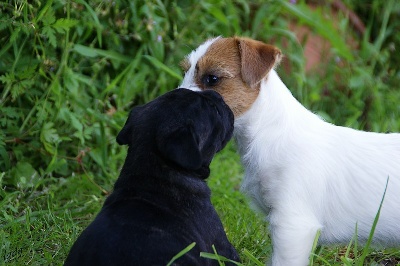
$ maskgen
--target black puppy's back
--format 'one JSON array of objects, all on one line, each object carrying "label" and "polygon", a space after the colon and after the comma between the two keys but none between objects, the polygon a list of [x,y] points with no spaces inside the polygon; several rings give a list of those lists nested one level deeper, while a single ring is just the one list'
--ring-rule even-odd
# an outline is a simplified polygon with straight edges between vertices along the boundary
[{"label": "black puppy's back", "polygon": [[71,254],[64,265],[165,265],[180,251],[197,240],[196,244],[193,249],[177,260],[173,265],[219,265],[217,261],[199,257],[200,252],[214,253],[209,243],[213,243],[219,255],[235,260],[239,259],[235,250],[229,243],[220,220],[210,202],[203,199],[198,202],[191,200],[185,202],[187,208],[180,208],[174,203],[167,205],[165,199],[159,198],[158,200],[163,201],[163,205],[159,205],[156,200],[140,196],[134,197],[128,196],[124,199],[118,200],[112,194],[107,200],[102,210],[93,222],[82,234],[71,250]]}]

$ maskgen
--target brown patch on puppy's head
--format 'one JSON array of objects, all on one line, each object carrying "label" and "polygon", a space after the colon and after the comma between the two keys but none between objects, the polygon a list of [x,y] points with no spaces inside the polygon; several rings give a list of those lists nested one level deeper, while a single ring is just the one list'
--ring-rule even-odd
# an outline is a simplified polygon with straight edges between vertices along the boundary
[{"label": "brown patch on puppy's head", "polygon": [[[268,73],[281,59],[281,53],[279,49],[273,46],[254,40],[246,38],[232,37],[234,38],[219,38],[212,42],[203,55],[196,56],[197,50],[187,57],[181,64],[186,73],[185,78],[181,86],[193,89],[197,87],[202,90],[211,89],[216,91],[222,95],[225,101],[234,113],[235,117],[239,116],[249,109],[256,99],[259,93],[260,85],[261,81],[266,77]],[[187,75],[195,75],[192,77],[187,77]]]}]

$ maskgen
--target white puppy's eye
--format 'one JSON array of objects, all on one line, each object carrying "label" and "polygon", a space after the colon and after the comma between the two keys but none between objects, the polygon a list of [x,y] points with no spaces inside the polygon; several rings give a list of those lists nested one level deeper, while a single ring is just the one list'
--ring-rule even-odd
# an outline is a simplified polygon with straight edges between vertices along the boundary
[{"label": "white puppy's eye", "polygon": [[214,75],[204,75],[201,80],[204,85],[207,86],[214,86],[218,84],[220,80],[220,78]]}]

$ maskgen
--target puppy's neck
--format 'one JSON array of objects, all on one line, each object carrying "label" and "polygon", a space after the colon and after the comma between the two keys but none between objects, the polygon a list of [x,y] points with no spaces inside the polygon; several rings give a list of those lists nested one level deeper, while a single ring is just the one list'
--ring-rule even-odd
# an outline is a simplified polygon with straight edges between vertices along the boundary
[{"label": "puppy's neck", "polygon": [[[256,152],[258,146],[272,150],[278,153],[288,153],[287,148],[288,143],[296,142],[296,135],[301,134],[305,130],[310,130],[310,127],[318,127],[323,121],[317,116],[308,110],[297,101],[275,71],[271,70],[265,80],[261,81],[260,92],[258,97],[249,110],[235,120],[235,128],[234,135],[238,145],[239,151],[246,162],[246,153],[251,154]],[[254,161],[247,163],[255,163]]]}]

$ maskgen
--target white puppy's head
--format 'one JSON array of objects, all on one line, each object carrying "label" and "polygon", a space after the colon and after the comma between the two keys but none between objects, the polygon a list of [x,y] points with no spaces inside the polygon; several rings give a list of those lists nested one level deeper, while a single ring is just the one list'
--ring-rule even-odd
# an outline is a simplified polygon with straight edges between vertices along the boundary
[{"label": "white puppy's head", "polygon": [[268,74],[273,67],[280,62],[282,55],[280,50],[273,46],[252,39],[239,37],[223,38],[218,37],[213,39],[208,40],[193,51],[181,62],[181,66],[185,72],[185,77],[180,87],[195,90],[202,90],[211,89],[216,91],[222,95],[225,101],[232,110],[235,116],[238,117],[249,109],[258,96],[261,82]]}]

